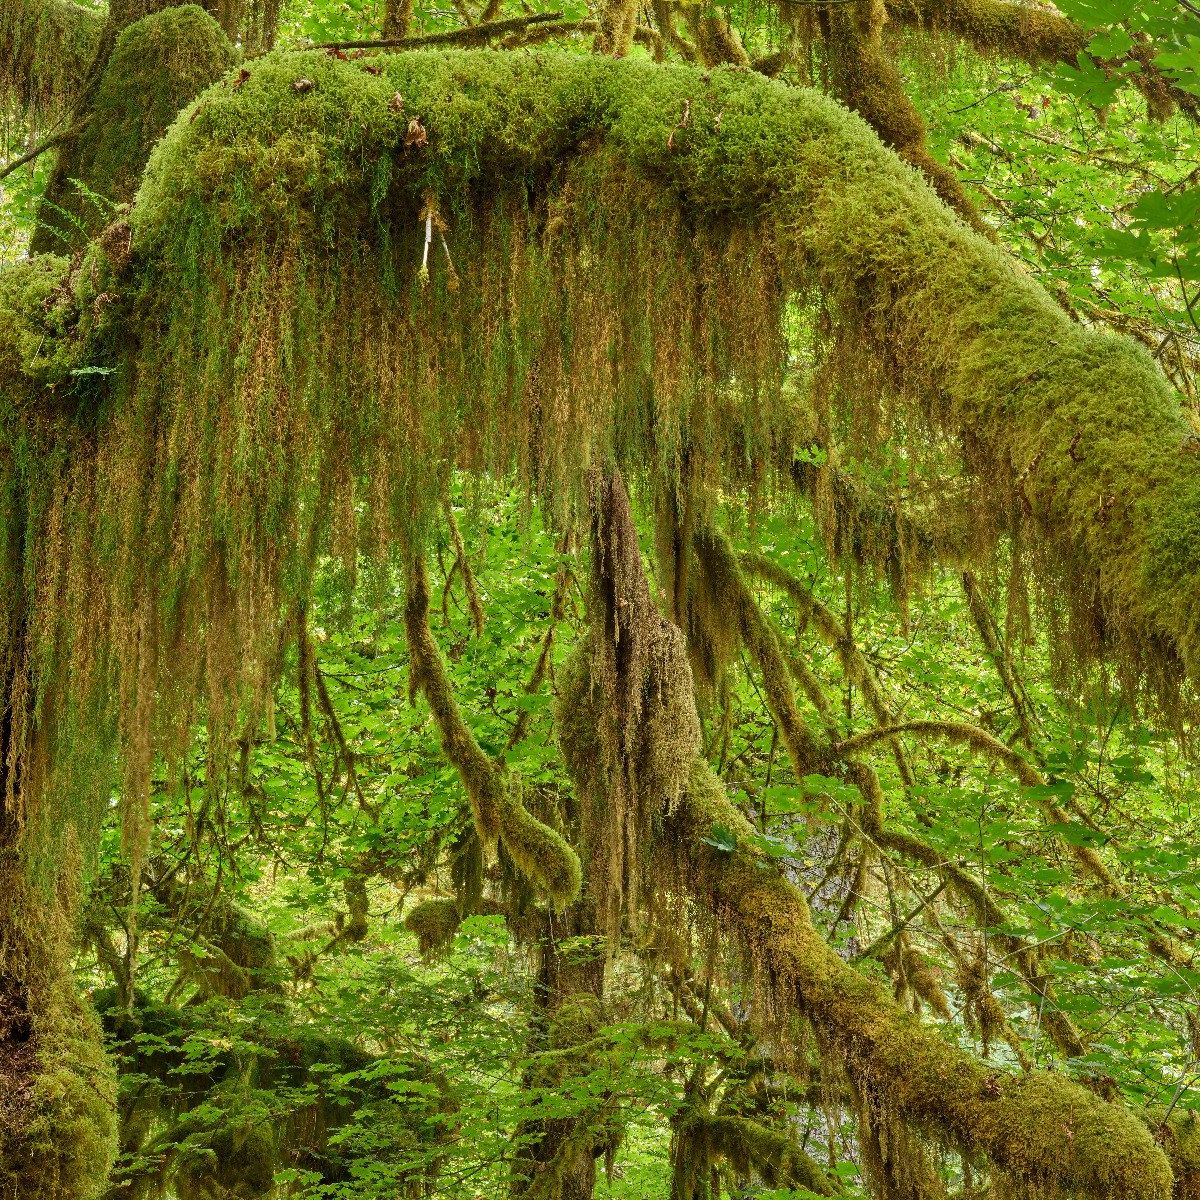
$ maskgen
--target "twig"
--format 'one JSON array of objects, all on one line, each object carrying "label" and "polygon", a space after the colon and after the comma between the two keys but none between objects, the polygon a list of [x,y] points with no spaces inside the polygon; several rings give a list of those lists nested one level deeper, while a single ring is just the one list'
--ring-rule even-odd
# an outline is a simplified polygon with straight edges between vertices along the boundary
[{"label": "twig", "polygon": [[512,33],[533,25],[560,20],[563,14],[556,11],[489,22],[453,30],[411,37],[324,43],[315,44],[314,49],[339,50],[362,49],[403,49],[423,46],[478,42]]},{"label": "twig", "polygon": [[4,166],[0,171],[0,180],[5,179],[21,167],[29,163],[50,149],[66,140],[78,132],[81,127],[79,123],[65,130],[48,138],[31,150]]},{"label": "twig", "polygon": [[922,898],[919,902],[907,915],[897,922],[892,927],[863,950],[849,960],[852,965],[875,956],[884,949],[920,915],[928,905],[940,895],[949,885],[950,881],[949,877],[943,877],[936,889],[928,895]]}]

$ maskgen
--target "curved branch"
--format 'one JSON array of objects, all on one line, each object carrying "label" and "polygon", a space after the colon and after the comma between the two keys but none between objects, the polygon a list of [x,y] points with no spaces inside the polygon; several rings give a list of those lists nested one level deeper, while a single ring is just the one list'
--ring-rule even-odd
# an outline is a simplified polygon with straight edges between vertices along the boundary
[{"label": "curved branch", "polygon": [[934,158],[929,148],[925,121],[908,95],[898,66],[883,46],[882,29],[887,16],[882,0],[862,0],[822,9],[818,15],[826,47],[833,91],[846,105],[864,118],[881,139],[927,178],[942,199],[959,213],[976,231],[989,237],[993,236],[954,171]]},{"label": "curved branch", "polygon": [[[998,1170],[1028,1187],[1047,1186],[1094,1200],[1167,1200],[1172,1191],[1172,1170],[1149,1130],[1133,1113],[1104,1101],[1062,1077],[1039,1071],[1016,1077],[990,1069],[902,1011],[825,945],[812,925],[802,895],[753,845],[754,831],[704,763],[696,763],[688,790],[667,823],[671,842],[682,861],[672,875],[689,883],[694,893],[746,947],[775,1003],[805,1016],[825,1046],[835,1051],[853,1080],[887,1108],[969,1156],[986,1155]],[[728,830],[738,842],[731,851],[710,845],[713,826]]]},{"label": "curved branch", "polygon": [[[889,13],[902,25],[950,33],[983,54],[995,54],[1036,65],[1058,62],[1075,67],[1081,54],[1085,54],[1094,32],[1048,7],[1019,0],[886,0]],[[1200,116],[1200,99],[1172,82],[1154,62],[1155,50],[1149,44],[1138,43],[1118,60],[1093,60],[1100,68],[1112,71],[1135,64],[1137,69],[1128,73],[1129,81],[1144,95],[1151,116],[1167,117],[1176,105],[1194,119]]]},{"label": "curved branch", "polygon": [[887,0],[888,14],[900,24],[953,34],[983,54],[1000,54],[1036,65],[1057,62],[1074,65],[1079,54],[1086,50],[1090,37],[1088,31],[1056,10],[1015,0]]},{"label": "curved branch", "polygon": [[[1024,787],[1036,787],[1044,782],[1039,772],[1021,755],[980,727],[963,722],[927,720],[915,720],[872,729],[844,740],[835,748],[843,756],[856,754],[880,741],[887,741],[904,733],[944,738],[956,744],[964,745],[995,758],[1011,770]],[[1060,813],[1055,819],[1065,819],[1065,814]]]},{"label": "curved branch", "polygon": [[424,693],[441,735],[443,749],[458,773],[467,792],[478,833],[485,845],[500,840],[517,866],[561,908],[579,896],[582,870],[575,852],[557,832],[532,816],[515,793],[513,781],[484,753],[459,712],[444,663],[428,626],[429,586],[424,560],[417,555],[409,558],[405,620],[410,659],[410,688]]},{"label": "curved branch", "polygon": [[[802,620],[812,625],[822,640],[833,649],[847,680],[859,688],[868,707],[881,727],[894,724],[894,714],[874,671],[841,622],[798,578],[763,553],[748,551],[741,554],[741,562],[748,570],[777,587],[794,602]],[[900,740],[892,737],[889,742],[901,780],[907,788],[913,785],[913,776]]]}]

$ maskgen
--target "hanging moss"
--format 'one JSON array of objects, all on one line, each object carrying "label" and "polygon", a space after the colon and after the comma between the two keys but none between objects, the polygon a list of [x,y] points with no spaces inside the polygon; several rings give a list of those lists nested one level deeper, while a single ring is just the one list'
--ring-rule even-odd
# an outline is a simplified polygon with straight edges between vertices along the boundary
[{"label": "hanging moss", "polygon": [[458,905],[453,898],[430,898],[415,905],[404,917],[404,927],[417,937],[421,955],[435,954],[443,950],[452,942],[461,922]]},{"label": "hanging moss", "polygon": [[794,1133],[775,1128],[759,1120],[719,1110],[713,1112],[707,1103],[694,1098],[673,1117],[670,1156],[672,1171],[670,1200],[719,1200],[726,1182],[732,1191],[735,1185],[761,1181],[771,1188],[800,1189],[823,1196],[840,1194],[840,1189],[826,1171],[798,1146]]},{"label": "hanging moss", "polygon": [[[377,76],[326,55],[268,57],[244,84],[211,90],[161,145],[133,217],[136,251],[146,265],[142,318],[165,329],[109,410],[100,475],[128,479],[148,424],[171,430],[125,503],[180,550],[159,582],[171,616],[238,637],[219,657],[253,670],[262,636],[244,627],[305,578],[303,565],[279,551],[315,544],[308,523],[329,504],[295,502],[350,491],[365,501],[362,537],[377,544],[425,502],[450,453],[460,465],[518,470],[532,488],[578,479],[578,466],[624,438],[631,472],[644,471],[648,444],[668,472],[683,446],[702,461],[712,445],[770,446],[771,364],[785,343],[770,331],[773,297],[810,262],[851,328],[879,343],[900,384],[937,402],[931,411],[996,448],[994,470],[1022,488],[1081,585],[1103,562],[1110,632],[1128,657],[1165,673],[1194,640],[1185,605],[1159,599],[1190,574],[1150,565],[1177,554],[1160,506],[1140,523],[1124,512],[1147,488],[1105,486],[1107,443],[1074,444],[1074,419],[1057,437],[1076,499],[1044,477],[1053,456],[1016,445],[1022,430],[1044,430],[1046,344],[1060,336],[1079,350],[1056,371],[1076,403],[1101,410],[1086,429],[1113,428],[1112,388],[1138,380],[1136,408],[1184,428],[1152,365],[1128,345],[1072,328],[1055,306],[990,248],[965,233],[854,119],[812,94],[721,70],[700,83],[687,71],[546,55],[516,57],[472,52],[392,56]],[[599,130],[607,139],[558,176],[542,209],[514,195],[507,181],[535,181]],[[419,287],[425,196],[433,195],[447,227],[447,254],[431,258],[429,288]],[[200,583],[255,579],[256,603],[218,623],[201,616],[223,593]],[[127,587],[133,563],[122,564],[122,513],[104,520],[112,577]],[[1179,475],[1167,491],[1186,507],[1188,463],[1156,449],[1144,463]],[[1026,421],[996,418],[1015,389],[1031,414]],[[710,280],[712,300],[692,310],[696,277]],[[430,135],[427,144],[404,146],[412,119]],[[1137,475],[1137,455],[1118,454],[1111,469]],[[764,289],[738,286],[750,270],[777,281]],[[718,284],[728,248],[746,263]],[[1093,401],[1076,385],[1081,369],[1101,388]],[[705,392],[738,365],[738,388]],[[1122,369],[1102,372],[1085,365],[1111,357]],[[764,297],[757,318],[744,308],[753,295]],[[690,124],[675,130],[686,99]]]},{"label": "hanging moss", "polygon": [[825,1170],[798,1146],[794,1136],[749,1118],[718,1114],[708,1122],[708,1135],[713,1146],[741,1179],[752,1179],[756,1176],[769,1186],[779,1188],[806,1189],[819,1195],[836,1195],[838,1190]]},{"label": "hanging moss", "polygon": [[582,826],[590,896],[602,931],[614,939],[642,911],[643,881],[653,822],[676,801],[690,762],[702,744],[686,650],[679,630],[661,616],[650,595],[629,500],[620,474],[594,475],[590,481],[591,633],[564,673],[556,711],[557,735],[582,804]]},{"label": "hanging moss", "polygon": [[[553,54],[423,53],[345,62],[325,54],[273,55],[205,93],[156,147],[131,217],[132,259],[118,289],[128,337],[106,341],[99,384],[52,468],[25,473],[7,445],[0,456],[6,489],[21,497],[5,514],[20,555],[5,563],[0,598],[8,627],[27,630],[13,650],[36,711],[56,714],[34,745],[43,783],[27,801],[44,813],[85,786],[79,762],[122,760],[127,805],[144,800],[153,748],[178,753],[201,710],[217,732],[267,687],[278,655],[278,618],[304,598],[332,511],[351,513],[350,552],[382,557],[432,521],[454,468],[505,475],[561,513],[580,497],[589,465],[616,461],[634,481],[703,483],[740,458],[752,480],[780,460],[780,386],[787,369],[784,303],[800,286],[820,286],[834,322],[881,363],[881,382],[910,413],[972,447],[970,463],[1041,532],[1040,575],[1072,607],[1077,657],[1115,653],[1130,674],[1168,685],[1200,662],[1200,480],[1188,425],[1150,359],[1127,342],[1079,329],[1001,253],[963,227],[860,121],[825,98],[730,70],[713,73]],[[794,900],[767,887],[774,876],[738,854],[732,868],[746,902],[722,884],[713,896],[755,945],[771,944],[805,1002],[859,1070],[880,1071],[916,1120],[987,1151],[1020,1178],[1061,1178],[1090,1195],[1159,1196],[1163,1161],[1109,1110],[1064,1091],[1057,1099],[1078,1114],[1067,1149],[1050,1145],[1049,1123],[1020,1123],[1059,1083],[1002,1083],[994,1105],[976,1064],[897,1016],[848,976],[840,1000],[820,981],[842,977],[814,941]],[[483,752],[431,699],[447,745],[474,771]],[[480,832],[493,837],[508,790],[480,767],[496,820]],[[425,224],[447,236],[423,263]],[[168,548],[149,565],[145,545]]]},{"label": "hanging moss", "polygon": [[887,6],[897,20],[936,32],[944,32],[960,37],[981,53],[1016,57],[1032,64],[1061,62],[1075,67],[1079,54],[1086,50],[1090,37],[1088,31],[1053,9],[1024,3],[1011,3],[1006,0],[896,0]]},{"label": "hanging moss", "polygon": [[99,11],[67,0],[7,0],[0,12],[0,111],[12,107],[41,124],[65,115],[81,89],[99,43],[105,16]]},{"label": "hanging moss", "polygon": [[111,220],[114,208],[133,199],[152,147],[191,99],[224,75],[236,61],[236,53],[218,24],[196,4],[169,7],[128,24],[118,36],[92,94],[87,97],[81,128],[61,149],[40,210],[34,249],[62,252],[80,248]]}]

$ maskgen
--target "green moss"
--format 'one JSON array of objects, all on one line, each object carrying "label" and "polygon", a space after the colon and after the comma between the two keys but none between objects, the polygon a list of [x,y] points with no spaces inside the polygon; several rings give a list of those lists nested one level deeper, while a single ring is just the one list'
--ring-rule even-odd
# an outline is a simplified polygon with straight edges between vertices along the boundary
[{"label": "green moss", "polygon": [[68,260],[44,254],[34,260],[18,264],[0,273],[0,405],[9,410],[30,410],[42,389],[61,381],[64,372],[62,361],[71,314],[69,302],[63,302],[70,266]]},{"label": "green moss", "polygon": [[111,219],[114,207],[132,200],[152,147],[191,99],[224,75],[237,60],[232,45],[216,22],[195,4],[167,8],[136,20],[121,30],[86,107],[86,118],[80,131],[61,149],[39,217],[40,225],[34,249],[49,250],[77,249]]},{"label": "green moss", "polygon": [[[61,895],[31,886],[26,864],[8,850],[0,852],[0,1196],[37,1196],[39,1200],[91,1200],[101,1192],[116,1152],[116,1081],[102,1044],[100,1026],[92,1009],[76,995],[70,967],[71,933],[69,913]],[[59,890],[70,893],[77,856],[66,855]]]},{"label": "green moss", "polygon": [[770,1187],[807,1190],[822,1195],[834,1195],[839,1190],[820,1165],[801,1149],[793,1135],[746,1117],[718,1114],[708,1120],[708,1136],[713,1147],[743,1180],[759,1178]]},{"label": "green moss", "polygon": [[1164,1128],[1161,1117],[1156,1121],[1156,1136],[1161,1143],[1171,1163],[1175,1176],[1174,1200],[1200,1200],[1200,1112],[1192,1111],[1177,1112],[1168,1117]]},{"label": "green moss", "polygon": [[[131,804],[144,794],[153,745],[177,752],[199,707],[215,730],[270,681],[279,616],[302,598],[332,510],[355,513],[358,549],[382,559],[428,524],[455,467],[510,478],[560,512],[581,496],[589,465],[617,462],[634,481],[714,478],[740,458],[749,478],[769,476],[787,436],[777,428],[787,348],[782,319],[786,297],[805,285],[819,288],[844,340],[878,361],[886,394],[969,446],[1005,510],[1025,507],[1041,536],[1040,575],[1073,615],[1076,656],[1115,655],[1129,671],[1167,685],[1200,666],[1200,471],[1181,408],[1147,356],[1127,342],[1073,326],[1055,303],[994,248],[963,227],[861,121],[823,97],[753,77],[558,54],[423,53],[344,62],[325,54],[273,55],[199,98],[156,147],[131,216],[135,255],[123,293],[134,333],[117,348],[79,453],[25,483],[22,576],[29,579],[30,641],[21,665],[40,703],[55,697],[63,745],[96,748],[96,731],[118,727]],[[1005,1080],[993,1104],[983,1068],[906,1019],[820,949],[797,900],[769,883],[775,876],[739,853],[714,894],[751,946],[771,947],[772,970],[858,1071],[879,1071],[916,1121],[985,1151],[1020,1176],[1053,1175],[1091,1195],[1162,1196],[1162,1155],[1128,1131],[1119,1112],[1071,1091],[1071,1139],[1055,1148],[1045,1127],[1027,1131],[1023,1114],[1050,1112],[1037,1083],[1025,1098]],[[446,223],[447,255],[432,260],[422,288],[423,210]],[[514,811],[512,841],[530,866],[552,839]],[[473,783],[506,797],[488,761]],[[474,739],[446,739],[450,749],[480,755]],[[172,548],[148,571],[145,544]],[[404,145],[415,120],[429,142]],[[480,833],[495,835],[502,799]]]},{"label": "green moss", "polygon": [[[122,1061],[123,1154],[110,1180],[110,1196],[131,1195],[150,1200],[174,1195],[202,1200],[271,1196],[276,1172],[288,1167],[314,1172],[324,1184],[346,1184],[365,1162],[397,1164],[452,1130],[453,1105],[445,1080],[420,1059],[378,1058],[349,1040],[303,1025],[289,1026],[276,1014],[259,1038],[213,1042],[213,1010],[192,1006],[173,1008],[138,996],[132,1009],[114,1006],[115,994],[95,997]],[[410,1095],[397,1104],[393,1087],[399,1075],[420,1084],[421,1104]],[[202,1072],[195,1069],[196,1038],[211,1047]]]},{"label": "green moss", "polygon": [[[33,1026],[38,1061],[29,1085],[16,1084],[19,1093],[12,1099],[25,1109],[14,1122],[0,1122],[0,1195],[35,1195],[41,1200],[91,1200],[102,1191],[116,1151],[115,1076],[102,1047],[99,1026],[89,1007],[69,992],[67,983],[56,996],[34,995],[30,1000],[39,1011]],[[0,1083],[7,1087],[15,1081],[5,1078]]]},{"label": "green moss", "polygon": [[42,123],[64,116],[81,90],[100,41],[104,17],[94,9],[65,0],[7,0],[0,12],[0,111],[11,106]]},{"label": "green moss", "polygon": [[[456,264],[484,262],[503,248],[541,295],[562,281],[538,275],[544,264],[521,229],[523,216],[498,202],[506,181],[529,178],[580,151],[590,133],[604,133],[605,154],[588,162],[654,198],[645,212],[588,209],[570,187],[551,205],[548,231],[564,220],[582,234],[594,220],[615,247],[652,213],[656,233],[640,243],[640,260],[657,262],[661,293],[681,263],[694,278],[709,255],[673,232],[663,198],[733,242],[741,236],[734,215],[755,218],[757,241],[789,278],[811,266],[847,329],[881,351],[904,394],[928,398],[931,415],[991,450],[996,483],[1025,493],[1059,561],[1068,563],[1076,582],[1063,600],[1089,595],[1084,579],[1101,580],[1106,642],[1134,666],[1169,677],[1172,659],[1193,660],[1199,635],[1178,596],[1198,571],[1197,548],[1173,531],[1186,530],[1196,493],[1179,408],[1147,358],[1129,343],[1073,327],[1056,304],[993,249],[957,225],[908,171],[882,151],[862,125],[819,96],[722,70],[700,83],[688,70],[541,55],[520,58],[472,52],[393,56],[377,77],[326,56],[277,56],[258,64],[244,87],[208,93],[193,119],[178,123],[150,168],[135,218],[139,249],[177,264],[167,273],[187,283],[200,274],[193,249],[230,245],[236,233],[252,234],[239,275],[248,280],[257,254],[276,263],[333,235],[379,240],[379,222],[392,215],[392,247],[403,252],[377,283],[339,259],[340,284],[312,265],[275,276],[275,285],[290,293],[330,296],[350,286],[361,307],[353,327],[365,329],[378,287],[414,279],[421,256],[415,217],[427,192],[439,197]],[[476,462],[510,463],[527,426],[511,419],[511,402],[487,399],[492,387],[521,380],[533,361],[573,365],[589,380],[576,350],[526,343],[532,329],[521,320],[481,358],[473,335],[420,352],[413,361],[472,369]],[[601,348],[595,362],[662,381],[654,442],[671,450],[690,440],[675,421],[711,429],[695,398],[671,402],[665,348],[642,314],[662,310],[649,279],[615,277],[624,287],[622,344],[635,349],[621,366]],[[545,463],[572,466],[612,442],[612,428],[648,429],[615,398],[607,412],[570,410],[562,429],[538,428]],[[457,294],[442,293],[436,262],[433,287],[418,307],[430,320],[468,330],[490,313],[487,267],[470,270]],[[458,386],[446,375],[444,399],[427,396],[420,421],[398,418],[389,424],[456,444]],[[575,301],[536,327],[560,332],[601,311],[584,298],[590,276],[576,271],[565,294]],[[293,345],[302,331],[278,328],[272,312],[240,309],[236,321]],[[721,330],[766,325],[740,320],[730,285],[721,288]],[[751,384],[738,423],[762,419],[771,402]],[[674,368],[703,380],[708,360],[681,351],[673,339]],[[432,134],[427,148],[402,148],[412,116]],[[741,345],[726,341],[729,363],[779,349]],[[692,105],[690,125],[666,146],[684,99]],[[765,357],[741,377],[768,381]],[[213,327],[215,295],[200,304],[207,329]],[[315,381],[326,368],[313,361],[296,365]],[[480,213],[477,187],[486,187],[494,212]],[[592,257],[610,275],[617,255]],[[388,105],[397,93],[405,103],[402,120]],[[621,393],[610,371],[601,392]],[[323,323],[330,312],[298,308]]]},{"label": "green moss", "polygon": [[944,32],[960,38],[981,53],[1015,57],[1034,64],[1060,62],[1074,66],[1080,53],[1086,50],[1091,35],[1086,29],[1051,9],[1003,0],[901,0],[888,8],[898,20],[937,32]]},{"label": "green moss", "polygon": [[582,882],[582,872],[579,857],[561,834],[532,815],[511,788],[501,806],[500,840],[506,852],[522,873],[561,910],[579,898]]},{"label": "green moss", "polygon": [[569,995],[561,1000],[550,1015],[547,1039],[548,1046],[552,1049],[568,1049],[579,1046],[593,1038],[604,1023],[605,1016],[602,1000],[591,992],[577,992]]},{"label": "green moss", "polygon": [[418,938],[419,949],[422,955],[434,954],[444,949],[452,942],[461,922],[458,904],[453,898],[431,898],[418,903],[404,916],[404,927]]}]

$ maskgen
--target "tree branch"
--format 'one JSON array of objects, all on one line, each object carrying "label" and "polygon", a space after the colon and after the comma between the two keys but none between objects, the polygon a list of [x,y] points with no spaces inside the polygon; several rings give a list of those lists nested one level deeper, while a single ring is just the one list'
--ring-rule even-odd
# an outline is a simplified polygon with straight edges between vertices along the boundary
[{"label": "tree branch", "polygon": [[561,10],[495,21],[485,22],[458,29],[422,35],[342,42],[319,43],[314,48],[328,50],[373,49],[384,50],[392,49],[399,50],[442,45],[472,46],[484,44],[491,40],[540,24],[557,21],[562,18]]}]

